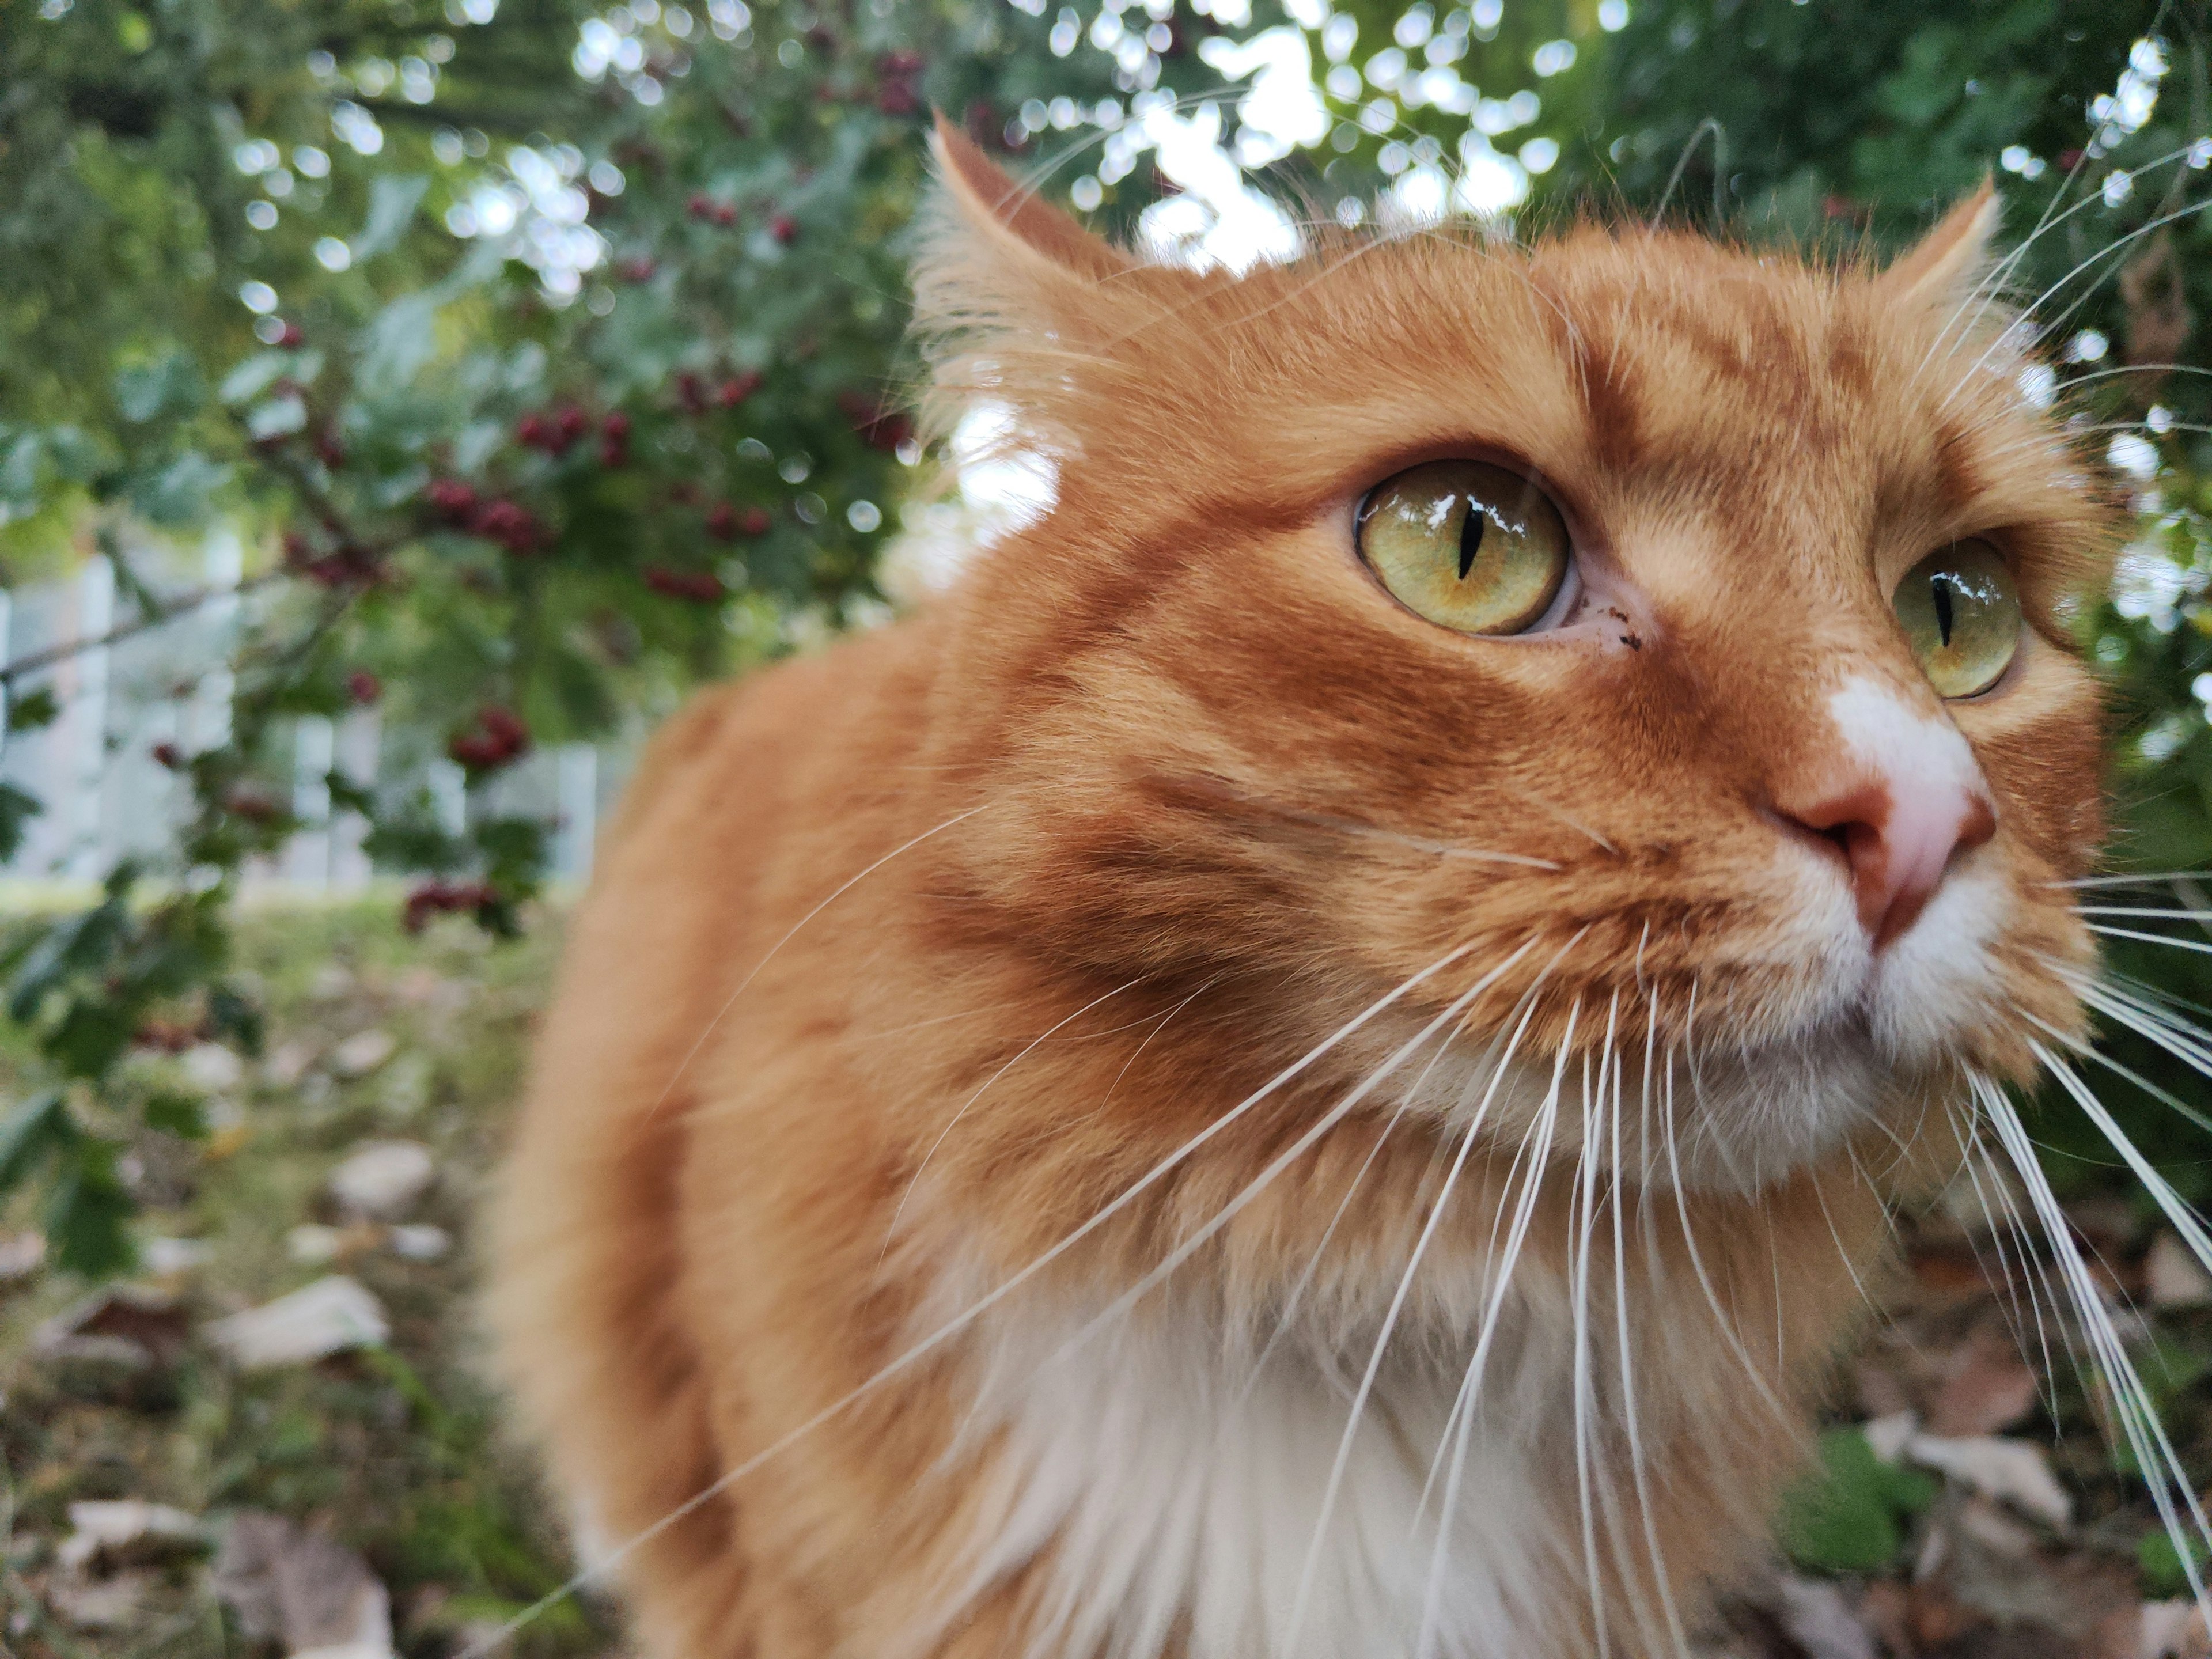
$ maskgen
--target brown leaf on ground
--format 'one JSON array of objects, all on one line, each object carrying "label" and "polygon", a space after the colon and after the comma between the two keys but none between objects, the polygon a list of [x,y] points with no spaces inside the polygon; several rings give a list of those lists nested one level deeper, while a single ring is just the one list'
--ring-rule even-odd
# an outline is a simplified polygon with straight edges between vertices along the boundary
[{"label": "brown leaf on ground", "polygon": [[189,1336],[189,1319],[175,1296],[165,1291],[138,1285],[112,1285],[76,1304],[39,1328],[33,1339],[33,1352],[51,1358],[112,1358],[133,1366],[172,1364],[180,1354]]},{"label": "brown leaf on ground", "polygon": [[2021,1358],[2008,1335],[1987,1325],[1979,1326],[1938,1366],[1942,1379],[1925,1419],[1926,1432],[1941,1437],[1989,1436],[2017,1424],[2034,1410],[2039,1392],[2036,1374]]},{"label": "brown leaf on ground", "polygon": [[2153,1308],[2166,1310],[2212,1306],[2212,1276],[2174,1232],[2162,1230],[2154,1239],[2143,1261],[2142,1273],[2147,1297]]},{"label": "brown leaf on ground", "polygon": [[232,1610],[250,1641],[281,1640],[288,1654],[303,1654],[323,1649],[339,1649],[367,1657],[393,1650],[388,1593],[358,1553],[271,1513],[247,1510],[233,1516],[213,1570],[215,1592]]}]

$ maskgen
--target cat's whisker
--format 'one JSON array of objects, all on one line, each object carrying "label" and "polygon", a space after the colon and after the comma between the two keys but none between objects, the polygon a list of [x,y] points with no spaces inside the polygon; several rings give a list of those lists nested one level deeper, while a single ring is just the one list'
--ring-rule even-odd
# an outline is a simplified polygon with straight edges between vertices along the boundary
[{"label": "cat's whisker", "polygon": [[[1969,337],[2037,243],[2077,215],[2100,204],[2101,196],[2089,195],[2053,216],[2073,179],[2070,173],[2064,185],[2052,195],[2034,228],[1970,289],[1936,337],[1914,378],[1933,363],[1937,350],[1970,306],[1979,302],[1973,318],[1960,332],[1960,343]],[[2193,141],[2130,170],[2138,178],[2188,158],[2196,147]],[[1955,345],[1944,357],[1955,354]]]},{"label": "cat's whisker", "polygon": [[[2108,243],[2078,263],[2024,308],[2024,315],[2033,317],[2044,304],[2075,279],[2118,251],[2166,226],[2212,208],[2212,198],[2162,214]],[[2116,264],[2092,283],[2057,317],[2039,325],[2037,338],[2047,338],[2063,325],[2119,267]],[[1989,345],[1938,404],[1936,412],[1940,416],[1977,374],[1986,367],[2009,332]]]},{"label": "cat's whisker", "polygon": [[[1666,1085],[1667,1107],[1661,1115],[1668,1159],[1668,1171],[1685,1246],[1696,1279],[1718,1332],[1739,1360],[1759,1399],[1784,1422],[1793,1420],[1788,1407],[1777,1395],[1747,1349],[1740,1333],[1723,1309],[1694,1234],[1683,1182],[1675,1127],[1673,1073],[1670,1066]],[[1686,1037],[1686,1065],[1691,1050]],[[1694,1092],[1696,1076],[1693,1066],[1692,1072]]]},{"label": "cat's whisker", "polygon": [[2040,884],[2051,888],[2080,889],[2113,887],[2153,887],[2183,880],[2194,881],[2212,881],[2212,871],[2189,870],[2111,875],[2052,880]]},{"label": "cat's whisker", "polygon": [[970,1109],[1001,1079],[1049,1038],[1092,1010],[1142,983],[1141,976],[1118,986],[1076,1009],[1042,1032],[1006,1060],[967,1097],[937,1135],[906,1184],[888,1224],[878,1261],[878,1270],[897,1234],[905,1209],[938,1151]]},{"label": "cat's whisker", "polygon": [[[2056,1367],[2049,1340],[2050,1328],[2056,1327],[2063,1346],[2078,1376],[2088,1375],[2072,1326],[2064,1319],[2065,1301],[2051,1281],[2049,1265],[2034,1249],[2032,1231],[2012,1196],[1996,1156],[1979,1133],[1976,1119],[1971,1137],[2014,1236],[2018,1254],[2030,1272],[2027,1285],[2030,1307],[2036,1317],[2039,1350],[2043,1364],[2040,1389],[2047,1407],[2056,1419],[2058,1408]],[[2050,1311],[2047,1325],[2043,1314],[2046,1304]]]},{"label": "cat's whisker", "polygon": [[1568,1211],[1571,1231],[1568,1252],[1573,1331],[1572,1395],[1577,1482],[1585,1569],[1598,1653],[1604,1659],[1610,1650],[1596,1547],[1592,1491],[1590,1438],[1595,1407],[1591,1380],[1589,1316],[1589,1259],[1594,1226],[1596,1125],[1602,1119],[1604,1094],[1617,1024],[1618,992],[1611,1000],[1595,1092],[1592,1089],[1587,1054],[1582,1063],[1583,1133]]},{"label": "cat's whisker", "polygon": [[2113,916],[2150,919],[2173,918],[2197,921],[2212,919],[2212,910],[2172,907],[2086,906],[2076,906],[2075,914],[2084,916]]},{"label": "cat's whisker", "polygon": [[992,803],[987,802],[957,813],[886,853],[833,890],[781,935],[729,994],[684,1055],[643,1119],[648,1124],[667,1101],[690,1066],[740,997],[787,944],[831,905],[866,878],[913,848],[988,809]]},{"label": "cat's whisker", "polygon": [[1238,792],[1231,792],[1237,803],[1286,822],[1339,833],[1368,837],[1441,857],[1554,872],[1565,868],[1559,862],[1534,855],[1468,847],[1418,836],[1336,814],[1316,812],[1265,801]]},{"label": "cat's whisker", "polygon": [[1448,1006],[1312,1124],[1156,1267],[1143,1275],[1063,1344],[1061,1352],[1073,1351],[1101,1330],[1110,1328],[1233,1220],[1287,1168],[1343,1121],[1409,1056],[1438,1031],[1457,1019],[1536,945],[1533,938]]},{"label": "cat's whisker", "polygon": [[[2014,1107],[1996,1085],[1978,1073],[1971,1077],[1979,1103],[1993,1124],[2042,1221],[2112,1396],[2117,1414],[2199,1607],[2212,1612],[2197,1551],[2182,1523],[2182,1506],[2208,1549],[2212,1549],[2212,1528],[2149,1397],[2124,1346]],[[2203,1230],[2072,1070],[2039,1044],[2032,1044],[2039,1058],[2130,1163],[2178,1226],[2185,1220],[2198,1241],[2203,1240]]]},{"label": "cat's whisker", "polygon": [[[1686,1633],[1672,1595],[1671,1582],[1657,1533],[1638,1409],[1627,1284],[1622,1183],[1626,1178],[1621,1142],[1620,1071],[1616,1066],[1611,1123],[1611,1155],[1613,1179],[1612,1223],[1617,1360],[1632,1480],[1643,1538],[1669,1642],[1679,1659],[1686,1659],[1688,1650]],[[1656,1028],[1656,991],[1651,995],[1639,1097],[1639,1157],[1644,1175],[1636,1188],[1640,1220],[1647,1222],[1651,1206],[1649,1176],[1649,1104]],[[1623,1573],[1630,1583],[1637,1583],[1636,1573]]]},{"label": "cat's whisker", "polygon": [[[1527,1162],[1522,1185],[1503,1250],[1492,1252],[1493,1281],[1463,1380],[1445,1421],[1448,1438],[1457,1418],[1457,1443],[1441,1500],[1437,1532],[1415,1650],[1416,1659],[1425,1659],[1436,1638],[1440,1613],[1443,1575],[1480,1384],[1502,1317],[1507,1292],[1531,1224],[1546,1169],[1545,1149],[1553,1145],[1565,1066],[1580,1010],[1580,999],[1571,1001],[1547,1094],[1516,1153],[1516,1165]],[[1428,1491],[1425,1485],[1417,1517],[1425,1511]]]},{"label": "cat's whisker", "polygon": [[[2002,1275],[2006,1301],[2009,1308],[2005,1322],[2018,1350],[2026,1352],[2029,1314],[2023,1314],[2020,1303],[2021,1291],[2025,1287],[2044,1363],[2041,1376],[2047,1382],[2051,1376],[2050,1350],[2040,1305],[2035,1298],[2035,1281],[2027,1273],[2034,1265],[2026,1237],[2002,1182],[1991,1178],[2021,1259],[2022,1272],[2016,1277],[1996,1209],[1992,1207],[1975,1161],[1978,1154],[1986,1162],[1989,1155],[1979,1137],[1978,1123],[1969,1109],[1963,1125],[1959,1112],[1947,1103],[1942,1116],[1961,1152],[1960,1168],[1952,1179],[1964,1174],[1975,1196]],[[1981,1253],[1976,1245],[1975,1253],[1978,1265]]]},{"label": "cat's whisker", "polygon": [[2184,939],[2146,931],[2122,928],[2089,922],[2087,926],[2089,932],[2101,937],[2127,939],[2164,945],[2195,953],[2212,955],[2212,942]]},{"label": "cat's whisker", "polygon": [[[630,1557],[737,1484],[948,1344],[1134,1204],[1188,1159],[1425,982],[1477,950],[1480,941],[1468,939],[1382,995],[1172,1151],[1054,1244],[836,1399],[726,1470],[651,1523],[610,1547],[599,1559],[462,1650],[454,1659],[487,1659],[550,1608],[610,1575]],[[1532,940],[1508,960],[1507,968],[1533,945]]]},{"label": "cat's whisker", "polygon": [[1286,1659],[1293,1659],[1326,1534],[1366,1403],[1370,1397],[1388,1346],[1426,1251],[1447,1214],[1449,1200],[1536,1008],[1533,986],[1523,1012],[1492,1074],[1482,1100],[1461,1136],[1455,1155],[1398,1283],[1353,1398],[1334,1456],[1294,1601],[1285,1649]]}]

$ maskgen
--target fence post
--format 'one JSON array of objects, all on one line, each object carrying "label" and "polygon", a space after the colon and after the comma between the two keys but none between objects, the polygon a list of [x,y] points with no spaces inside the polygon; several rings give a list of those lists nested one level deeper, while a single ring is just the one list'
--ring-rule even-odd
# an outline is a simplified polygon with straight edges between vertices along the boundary
[{"label": "fence post", "polygon": [[302,828],[291,838],[285,860],[289,878],[305,886],[328,886],[331,872],[331,795],[327,779],[335,758],[335,732],[332,721],[325,716],[305,716],[295,722],[292,802],[293,817]]},{"label": "fence post", "polygon": [[[67,874],[76,880],[97,881],[103,873],[103,809],[110,648],[103,644],[82,651],[70,665],[76,685],[68,700],[72,777],[64,798],[69,829]],[[76,586],[76,637],[91,639],[107,634],[112,624],[115,572],[106,556],[95,556],[86,563]]]},{"label": "fence post", "polygon": [[588,881],[593,858],[596,829],[598,755],[595,747],[585,742],[563,744],[558,751],[556,777],[557,828],[554,865],[556,874],[580,884]]}]

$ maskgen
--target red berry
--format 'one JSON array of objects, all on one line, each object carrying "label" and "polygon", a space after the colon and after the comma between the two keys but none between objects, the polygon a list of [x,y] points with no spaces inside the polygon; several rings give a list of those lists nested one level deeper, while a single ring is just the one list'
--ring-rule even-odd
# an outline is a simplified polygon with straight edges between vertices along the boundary
[{"label": "red berry", "polygon": [[433,915],[472,910],[480,914],[498,902],[496,892],[483,882],[451,882],[434,878],[416,887],[409,894],[403,909],[403,927],[409,934],[420,933]]},{"label": "red berry", "polygon": [[530,738],[526,726],[512,710],[495,705],[479,710],[471,726],[453,736],[447,745],[447,754],[453,760],[471,772],[491,771],[504,766],[528,750]]},{"label": "red berry", "polygon": [[474,515],[470,526],[474,533],[496,543],[515,556],[527,556],[538,550],[544,538],[544,527],[528,510],[512,501],[501,500],[484,504]]},{"label": "red berry", "polygon": [[162,741],[153,744],[149,751],[151,757],[159,764],[167,769],[176,770],[183,764],[184,757],[180,748],[174,742]]},{"label": "red berry", "polygon": [[431,507],[441,518],[456,526],[467,525],[477,511],[478,499],[474,489],[465,483],[453,479],[437,479],[429,483],[425,492]]},{"label": "red berry", "polygon": [[304,333],[296,324],[287,321],[283,324],[275,343],[278,349],[297,349],[304,341]]},{"label": "red berry", "polygon": [[738,216],[737,210],[733,204],[721,203],[715,205],[712,216],[715,223],[725,228],[735,225]]},{"label": "red berry", "polygon": [[763,376],[758,370],[748,370],[725,381],[716,392],[716,401],[723,409],[732,409],[744,402],[763,382]]},{"label": "red berry", "polygon": [[555,414],[554,422],[560,447],[564,449],[583,435],[590,428],[589,417],[580,407],[573,403],[562,404]]},{"label": "red berry", "polygon": [[705,219],[712,216],[715,205],[711,198],[703,191],[695,191],[689,198],[687,203],[687,212],[694,218]]},{"label": "red berry", "polygon": [[788,245],[794,240],[798,232],[797,222],[788,214],[780,214],[772,218],[769,228],[771,234],[779,244]]},{"label": "red berry", "polygon": [[643,256],[632,256],[619,261],[616,267],[617,275],[623,281],[633,283],[641,283],[648,281],[655,274],[656,265],[652,258]]},{"label": "red berry", "polygon": [[679,571],[661,566],[649,566],[642,572],[643,581],[653,591],[672,598],[704,604],[720,602],[726,592],[720,579],[711,573]]},{"label": "red berry", "polygon": [[602,431],[606,438],[618,441],[627,441],[631,429],[631,417],[625,412],[617,410],[610,413],[603,422]]},{"label": "red berry", "polygon": [[757,506],[747,508],[738,516],[737,528],[740,535],[749,538],[757,538],[767,533],[772,524],[771,517],[765,508]]},{"label": "red berry", "polygon": [[367,706],[374,704],[380,699],[382,689],[380,681],[375,674],[366,670],[356,670],[349,674],[346,684],[349,697],[356,705]]},{"label": "red berry", "polygon": [[702,384],[698,374],[687,371],[678,374],[676,386],[678,401],[687,411],[694,414],[703,413],[707,406]]}]

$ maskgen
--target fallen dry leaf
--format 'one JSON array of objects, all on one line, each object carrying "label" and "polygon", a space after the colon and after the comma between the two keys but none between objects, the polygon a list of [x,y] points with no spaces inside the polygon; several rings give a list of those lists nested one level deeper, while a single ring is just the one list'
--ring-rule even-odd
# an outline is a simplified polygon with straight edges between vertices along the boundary
[{"label": "fallen dry leaf", "polygon": [[423,1194],[437,1176],[431,1150],[415,1141],[394,1140],[368,1143],[356,1150],[332,1170],[325,1185],[340,1207],[354,1215],[384,1220],[397,1219]]},{"label": "fallen dry leaf", "polygon": [[2061,1529],[2071,1525],[2072,1500],[2051,1472],[2044,1447],[2029,1441],[1985,1436],[1949,1438],[1916,1433],[1905,1443],[1905,1454],[1911,1461],[1939,1471],[1989,1497],[2009,1504],[2030,1516]]},{"label": "fallen dry leaf", "polygon": [[55,1561],[66,1573],[82,1574],[156,1565],[198,1553],[209,1541],[206,1529],[198,1517],[170,1506],[133,1499],[75,1502],[69,1505],[68,1514],[72,1530],[56,1549]]},{"label": "fallen dry leaf", "polygon": [[211,1575],[216,1593],[233,1611],[249,1641],[279,1640],[292,1656],[343,1654],[349,1659],[381,1659],[393,1652],[389,1593],[357,1553],[279,1516],[250,1510],[232,1516]]},{"label": "fallen dry leaf", "polygon": [[210,1339],[242,1368],[253,1369],[311,1362],[351,1348],[383,1344],[389,1334],[389,1327],[376,1297],[354,1279],[334,1274],[261,1306],[218,1321],[208,1328]]},{"label": "fallen dry leaf", "polygon": [[1939,1369],[1942,1379],[1929,1409],[1925,1426],[1929,1434],[1946,1438],[1990,1435],[2017,1424],[2035,1408],[2039,1393],[2037,1375],[2023,1360],[2008,1335],[1982,1325],[1943,1360]]},{"label": "fallen dry leaf", "polygon": [[1804,1652],[1805,1659],[1879,1659],[1874,1639],[1852,1611],[1839,1587],[1831,1582],[1784,1574],[1778,1579],[1772,1611],[1788,1635]]},{"label": "fallen dry leaf", "polygon": [[180,1355],[189,1337],[190,1321],[173,1294],[154,1287],[125,1284],[108,1286],[76,1304],[40,1325],[32,1337],[33,1353],[54,1361],[79,1361],[120,1370],[143,1370],[170,1364]]},{"label": "fallen dry leaf", "polygon": [[398,1046],[390,1033],[380,1028],[373,1027],[356,1033],[343,1041],[331,1051],[331,1067],[342,1079],[358,1079],[375,1070],[391,1057]]},{"label": "fallen dry leaf", "polygon": [[2179,1309],[2212,1305],[2212,1277],[2179,1237],[2170,1231],[2161,1231],[2154,1240],[2143,1263],[2144,1291],[2153,1308]]},{"label": "fallen dry leaf", "polygon": [[2140,1611],[2134,1653],[2130,1659],[2212,1659],[2212,1644],[2202,1612],[2191,1600],[2177,1600],[2145,1603]]}]

